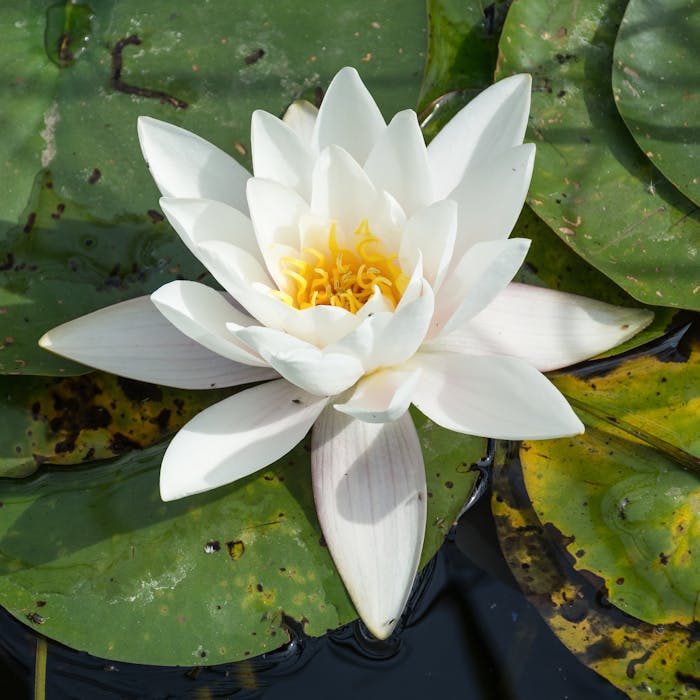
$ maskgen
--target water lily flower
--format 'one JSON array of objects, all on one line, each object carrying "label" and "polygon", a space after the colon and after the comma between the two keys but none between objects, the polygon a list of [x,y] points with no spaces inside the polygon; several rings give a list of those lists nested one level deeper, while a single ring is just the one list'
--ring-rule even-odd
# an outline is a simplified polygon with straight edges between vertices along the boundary
[{"label": "water lily flower", "polygon": [[319,110],[304,102],[293,104],[282,120],[260,110],[252,116],[253,176],[222,150],[181,128],[143,116],[137,125],[142,150],[162,195],[160,206],[186,246],[210,271],[226,292],[192,281],[172,281],[151,294],[100,310],[51,330],[40,341],[45,348],[97,368],[132,378],[183,388],[211,388],[260,382],[202,411],[175,435],[163,459],[160,482],[162,498],[169,501],[238,480],[282,457],[312,429],[311,474],[319,521],[338,571],[362,619],[377,638],[387,638],[401,615],[417,570],[426,523],[426,479],[420,442],[407,407],[412,403],[438,425],[457,432],[507,439],[544,439],[580,433],[584,428],[570,406],[541,372],[577,362],[621,343],[648,323],[650,314],[550,290],[510,283],[528,251],[529,240],[508,238],[523,205],[533,168],[535,145],[522,143],[529,111],[530,77],[523,74],[504,79],[483,92],[452,119],[426,148],[414,111],[398,112],[388,125],[354,68],[343,68],[332,80]]}]

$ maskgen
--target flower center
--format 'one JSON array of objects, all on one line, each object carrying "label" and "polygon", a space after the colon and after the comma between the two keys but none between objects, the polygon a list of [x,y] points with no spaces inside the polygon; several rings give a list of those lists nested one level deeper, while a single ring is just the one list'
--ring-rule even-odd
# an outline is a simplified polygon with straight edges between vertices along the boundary
[{"label": "flower center", "polygon": [[339,246],[336,237],[336,222],[331,223],[328,239],[328,253],[324,253],[315,248],[305,248],[301,251],[306,257],[281,257],[282,271],[293,283],[294,289],[291,294],[274,290],[273,294],[294,308],[303,309],[319,305],[329,305],[341,307],[355,314],[372,296],[376,286],[390,304],[395,307],[406,288],[409,278],[401,271],[397,255],[386,255],[380,240],[372,234],[365,218],[354,232],[358,239],[353,251]]}]

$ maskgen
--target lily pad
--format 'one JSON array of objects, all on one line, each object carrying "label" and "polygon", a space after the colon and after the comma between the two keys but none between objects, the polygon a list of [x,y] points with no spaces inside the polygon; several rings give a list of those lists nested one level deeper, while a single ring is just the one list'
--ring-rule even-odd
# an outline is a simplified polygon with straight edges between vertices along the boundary
[{"label": "lily pad", "polygon": [[0,409],[0,477],[26,477],[47,461],[53,465],[78,465],[123,454],[129,450],[142,448],[159,441],[175,432],[199,411],[231,394],[231,390],[186,391],[133,381],[102,372],[97,372],[75,377],[56,378],[36,377],[0,377],[0,390],[4,399]]},{"label": "lily pad", "polygon": [[523,484],[518,462],[518,448],[513,444],[510,449],[497,451],[492,505],[501,548],[513,574],[525,594],[560,640],[585,664],[608,680],[634,700],[661,697],[671,700],[699,698],[697,661],[700,647],[695,631],[678,625],[658,626],[637,620],[609,604],[598,580],[573,570],[568,559],[560,556],[561,536],[551,525],[543,527],[531,505]]},{"label": "lily pad", "polygon": [[4,170],[0,176],[0,240],[4,245],[0,264],[0,313],[12,339],[0,353],[0,372],[26,374],[76,373],[82,369],[35,347],[37,339],[51,326],[113,302],[143,294],[180,275],[193,279],[203,272],[166,224],[157,208],[158,194],[141,155],[136,136],[136,117],[145,114],[176,123],[209,139],[250,167],[249,125],[251,112],[259,107],[280,115],[292,100],[302,95],[318,99],[332,76],[343,65],[356,65],[387,116],[416,104],[425,49],[426,18],[424,5],[388,0],[361,6],[345,1],[322,6],[270,0],[232,5],[224,0],[183,4],[175,10],[169,2],[106,1],[93,4],[62,2],[49,6],[42,2],[4,5],[0,13],[4,41],[0,50],[4,104],[13,106],[2,114]]},{"label": "lily pad", "polygon": [[675,334],[654,356],[633,357],[612,365],[612,360],[593,365],[574,375],[554,377],[555,384],[578,410],[587,427],[585,434],[572,438],[522,443],[520,456],[525,484],[539,520],[560,532],[578,570],[590,571],[604,580],[609,600],[626,613],[652,624],[695,623],[697,608],[698,578],[697,550],[700,539],[700,447],[696,422],[700,405],[697,389],[700,384],[700,337],[687,331]]},{"label": "lily pad", "polygon": [[497,78],[522,71],[533,74],[533,94],[529,138],[538,144],[537,158],[528,200],[535,211],[573,250],[643,303],[700,310],[700,285],[698,281],[697,242],[700,235],[700,217],[696,206],[660,176],[635,143],[615,107],[611,84],[612,52],[617,30],[627,0],[608,0],[597,3],[549,3],[538,0],[521,0],[511,6],[501,37]]},{"label": "lily pad", "polygon": [[700,206],[700,131],[697,118],[700,95],[700,77],[697,70],[697,49],[700,32],[700,3],[696,0],[672,0],[662,3],[645,0],[631,0],[627,6],[615,44],[613,71],[613,86],[617,107],[632,135],[650,160],[687,197]]},{"label": "lily pad", "polygon": [[505,13],[504,4],[492,4],[487,14],[484,9],[483,3],[475,0],[428,0],[427,6],[429,19],[428,50],[425,71],[418,102],[421,122],[425,136],[429,141],[457,111],[493,82],[493,71],[496,63],[499,35]]},{"label": "lily pad", "polygon": [[[315,636],[353,619],[356,615],[324,545],[315,515],[308,463],[308,440],[281,460],[251,477],[213,492],[170,503],[161,502],[158,491],[158,473],[163,447],[153,447],[83,471],[46,471],[29,480],[0,482],[0,575],[0,602],[22,622],[39,626],[41,634],[102,657],[140,663],[198,665],[243,659],[278,647],[289,639],[284,627],[292,620],[303,626],[306,633]],[[428,523],[422,563],[435,553],[473,486],[475,475],[469,468],[485,454],[485,440],[456,434],[437,427],[416,411],[414,415],[425,457],[428,482]]]}]

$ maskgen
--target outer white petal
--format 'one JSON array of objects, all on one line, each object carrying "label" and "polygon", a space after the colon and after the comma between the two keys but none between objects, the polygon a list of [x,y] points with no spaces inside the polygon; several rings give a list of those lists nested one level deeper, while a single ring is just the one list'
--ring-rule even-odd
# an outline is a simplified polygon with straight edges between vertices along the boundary
[{"label": "outer white petal", "polygon": [[427,416],[442,427],[463,433],[509,440],[556,438],[581,433],[585,428],[562,395],[541,373],[524,361],[515,358],[492,356],[468,356],[451,353],[418,353],[413,361],[422,371],[412,402]]},{"label": "outer white petal", "polygon": [[362,364],[358,358],[346,354],[323,350],[290,335],[270,328],[258,327],[248,327],[236,331],[236,336],[258,353],[287,380],[314,395],[327,396],[338,394],[352,386],[364,372]]},{"label": "outer white petal", "polygon": [[339,238],[339,243],[344,243],[354,248],[355,241],[351,235],[363,219],[367,217],[368,206],[377,200],[378,192],[360,165],[352,158],[348,152],[337,146],[329,146],[318,156],[312,176],[312,187],[311,210],[317,215],[327,219],[337,221],[341,228],[341,234],[345,233],[345,239]]},{"label": "outer white petal", "polygon": [[396,114],[374,145],[364,166],[365,170],[378,189],[387,191],[395,197],[409,216],[432,201],[432,184],[428,164],[426,147],[414,110],[406,110]]},{"label": "outer white petal", "polygon": [[301,197],[308,201],[310,196],[311,174],[313,157],[308,143],[304,144],[292,128],[274,116],[262,110],[257,110],[252,114],[251,127],[251,142],[254,174],[256,178],[265,178],[274,180],[297,192]]},{"label": "outer white petal", "polygon": [[644,309],[624,308],[579,296],[543,288],[511,283],[479,314],[451,332],[439,336],[425,345],[424,349],[432,351],[448,351],[474,355],[496,354],[522,358],[542,372],[574,364],[616,346],[632,337],[652,321],[653,313]]},{"label": "outer white petal", "polygon": [[406,223],[401,240],[399,255],[403,265],[403,261],[414,259],[419,251],[422,257],[423,274],[430,283],[436,294],[440,288],[453,254],[457,224],[457,204],[450,200],[441,200],[419,211]]},{"label": "outer white petal", "polygon": [[456,201],[459,206],[457,241],[455,247],[455,256],[458,260],[470,246],[480,241],[505,239],[509,236],[521,212],[529,186],[535,158],[535,144],[524,144],[498,154],[480,167],[470,168],[463,179],[451,193],[449,198]]},{"label": "outer white petal", "polygon": [[397,420],[406,412],[412,400],[414,391],[419,379],[420,369],[404,369],[400,368],[380,370],[365,377],[359,381],[352,395],[345,403],[333,405],[335,409],[360,420],[375,423],[383,423]]},{"label": "outer white petal", "polygon": [[526,128],[530,105],[531,76],[523,74],[503,79],[482,92],[457,114],[438,134],[428,146],[428,157],[432,174],[435,198],[440,199],[446,197],[461,180],[468,167],[487,161],[502,151],[522,143]]},{"label": "outer white petal", "polygon": [[222,241],[241,248],[261,263],[262,259],[251,221],[246,215],[224,203],[203,199],[183,199],[164,197],[160,200],[161,208],[176,231],[192,253],[199,258],[199,244],[206,241]]},{"label": "outer white petal", "polygon": [[305,100],[297,100],[291,104],[283,116],[283,120],[298,136],[302,144],[311,147],[313,133],[315,124],[318,114],[318,109],[312,104]]},{"label": "outer white petal", "polygon": [[424,466],[420,445],[409,412],[394,422],[378,424],[359,421],[326,407],[312,430],[312,477],[316,507],[323,534],[338,571],[361,618],[375,637],[383,639],[389,636],[399,619],[408,598],[419,562],[425,530],[427,497]]},{"label": "outer white petal", "polygon": [[[200,283],[189,281],[173,281],[161,287],[151,295],[151,300],[162,314],[180,331],[213,352],[238,362],[259,367],[268,367],[266,362],[244,345],[236,341],[235,337],[227,330],[226,323],[235,323],[241,326],[248,326],[257,323],[254,319],[239,311],[228,302],[221,293]],[[270,379],[277,375],[274,370],[270,370]]]},{"label": "outer white petal", "polygon": [[247,205],[244,185],[251,175],[237,161],[217,147],[198,136],[182,128],[148,117],[140,116],[137,124],[139,140],[144,157],[148,164],[152,175],[162,194],[169,197],[209,199],[223,202],[247,214]]},{"label": "outer white petal", "polygon": [[302,439],[326,404],[327,400],[312,396],[281,379],[242,391],[202,411],[183,427],[172,440],[164,456],[160,474],[160,488],[162,500],[168,501],[215,488],[244,477],[268,465],[283,456]]},{"label": "outer white petal", "polygon": [[466,252],[453,271],[450,271],[436,299],[436,309],[430,331],[431,337],[435,337],[438,333],[449,332],[477,314],[491,302],[499,292],[503,290],[516,273],[526,256],[530,243],[529,239],[507,239],[498,241],[486,241],[475,244]]},{"label": "outer white petal", "polygon": [[270,369],[239,364],[212,352],[180,332],[155,307],[147,295],[102,309],[59,326],[46,333],[38,342],[42,347],[92,367],[133,379],[186,389],[199,389],[232,386],[270,378]]},{"label": "outer white petal", "polygon": [[378,107],[354,68],[347,67],[340,70],[332,80],[325,95],[316,120],[312,143],[318,153],[331,144],[336,144],[346,150],[360,163],[364,163],[373,145],[385,128],[385,122]]}]

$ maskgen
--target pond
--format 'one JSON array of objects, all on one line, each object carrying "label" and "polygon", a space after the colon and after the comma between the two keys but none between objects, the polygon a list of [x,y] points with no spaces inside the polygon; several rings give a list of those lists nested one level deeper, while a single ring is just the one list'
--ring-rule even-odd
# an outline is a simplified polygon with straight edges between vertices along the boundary
[{"label": "pond", "polygon": [[[417,582],[406,624],[389,642],[370,640],[357,622],[317,639],[294,632],[294,641],[281,650],[236,664],[175,669],[164,667],[131,665],[97,658],[48,641],[45,697],[49,700],[76,698],[115,700],[119,698],[262,698],[272,700],[295,698],[351,700],[358,697],[373,700],[395,697],[411,700],[429,697],[486,700],[621,700],[626,696],[578,661],[553,635],[535,609],[523,598],[500,552],[487,498],[465,513]],[[0,621],[0,650],[3,666],[4,697],[14,700],[33,697],[33,683],[36,636],[4,612]]]}]

